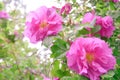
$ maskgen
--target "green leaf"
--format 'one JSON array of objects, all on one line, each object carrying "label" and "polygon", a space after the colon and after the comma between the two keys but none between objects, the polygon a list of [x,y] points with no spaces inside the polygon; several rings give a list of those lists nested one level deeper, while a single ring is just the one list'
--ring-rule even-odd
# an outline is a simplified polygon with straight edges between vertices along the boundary
[{"label": "green leaf", "polygon": [[4,6],[4,5],[1,1],[0,3],[0,10],[2,10]]},{"label": "green leaf", "polygon": [[120,65],[120,58],[118,56],[117,60],[117,64]]},{"label": "green leaf", "polygon": [[0,25],[1,28],[7,28],[8,21],[6,19],[2,19],[0,22],[1,22]]},{"label": "green leaf", "polygon": [[55,61],[54,62],[53,66],[55,70],[58,70],[59,68],[59,64],[61,63],[57,60]]},{"label": "green leaf", "polygon": [[89,34],[89,31],[87,29],[83,28],[83,29],[78,31],[76,35],[78,37],[82,35]]},{"label": "green leaf", "polygon": [[116,19],[117,20],[115,21],[120,23],[120,17],[119,15]]},{"label": "green leaf", "polygon": [[[61,61],[60,60],[55,60],[52,67],[51,74],[52,74],[52,76],[57,76],[57,77],[60,77],[61,78],[65,76],[70,76],[71,74],[70,74],[70,71],[67,69],[67,64],[63,63],[62,64],[60,63]],[[61,66],[60,66],[61,65]]]},{"label": "green leaf", "polygon": [[76,75],[74,76],[70,77],[72,76],[66,76],[61,79],[62,80],[87,80],[89,79],[85,77],[80,75]]},{"label": "green leaf", "polygon": [[76,0],[72,0],[74,4],[76,1]]},{"label": "green leaf", "polygon": [[59,69],[59,70],[56,71],[57,75],[56,76],[61,78],[62,77],[64,76],[64,72],[63,71]]},{"label": "green leaf", "polygon": [[116,80],[119,80],[120,79],[120,65],[118,65],[119,68],[117,68],[113,71],[115,71],[115,75],[112,77]]},{"label": "green leaf", "polygon": [[91,31],[93,32],[91,33],[95,33],[97,32],[102,28],[100,26],[96,26],[94,27],[93,27]]},{"label": "green leaf", "polygon": [[1,38],[0,41],[0,43],[3,43],[4,42]]},{"label": "green leaf", "polygon": [[65,52],[63,51],[65,50],[60,49],[59,46],[55,45],[54,44],[51,48],[52,53],[51,56],[52,58],[56,58]]},{"label": "green leaf", "polygon": [[52,53],[51,56],[52,58],[56,58],[65,53],[69,48],[69,44],[63,40],[61,39],[56,39],[55,42],[54,42],[52,47],[51,48]]},{"label": "green leaf", "polygon": [[73,80],[73,78],[69,76],[66,76],[61,79],[62,80]]},{"label": "green leaf", "polygon": [[112,3],[110,0],[109,5],[110,3],[110,8],[111,10],[115,10],[115,6],[113,1]]},{"label": "green leaf", "polygon": [[6,34],[6,36],[10,41],[14,43],[15,41],[15,35],[12,35]]},{"label": "green leaf", "polygon": [[57,73],[53,76],[56,76],[60,78],[61,78],[65,76],[70,76],[70,75],[69,71],[64,71],[60,69],[59,69],[54,72]]},{"label": "green leaf", "polygon": [[114,71],[110,70],[112,71],[110,71],[107,73],[101,76],[102,79],[107,78],[111,78],[115,75]]},{"label": "green leaf", "polygon": [[58,38],[57,40],[56,38],[56,42],[55,40],[54,45],[56,45],[63,49],[66,49],[64,48],[68,49],[69,47],[68,43],[67,42],[63,40]]},{"label": "green leaf", "polygon": [[7,57],[7,49],[6,48],[2,48],[0,45],[0,58],[4,58]]},{"label": "green leaf", "polygon": [[30,74],[29,76],[29,80],[35,80],[35,79],[34,75]]}]

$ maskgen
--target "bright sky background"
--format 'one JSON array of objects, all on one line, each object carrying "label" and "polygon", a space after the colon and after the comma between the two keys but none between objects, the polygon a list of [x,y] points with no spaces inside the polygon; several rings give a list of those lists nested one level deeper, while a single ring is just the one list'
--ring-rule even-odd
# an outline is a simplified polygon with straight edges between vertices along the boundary
[{"label": "bright sky background", "polygon": [[23,3],[27,5],[27,12],[32,11],[30,10],[35,10],[41,6],[45,6],[49,7],[54,6],[59,7],[61,5],[57,4],[57,0],[23,0]]}]

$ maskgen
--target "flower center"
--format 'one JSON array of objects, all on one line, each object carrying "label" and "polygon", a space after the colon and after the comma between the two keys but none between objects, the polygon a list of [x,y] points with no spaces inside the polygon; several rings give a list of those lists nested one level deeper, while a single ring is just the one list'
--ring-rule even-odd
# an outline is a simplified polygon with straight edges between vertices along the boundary
[{"label": "flower center", "polygon": [[44,21],[40,23],[40,27],[43,28],[44,28],[48,25],[47,21],[44,20]]},{"label": "flower center", "polygon": [[68,11],[70,9],[67,7],[66,6],[65,11]]},{"label": "flower center", "polygon": [[86,56],[86,58],[88,62],[92,62],[94,59],[94,55],[90,53],[87,53]]}]

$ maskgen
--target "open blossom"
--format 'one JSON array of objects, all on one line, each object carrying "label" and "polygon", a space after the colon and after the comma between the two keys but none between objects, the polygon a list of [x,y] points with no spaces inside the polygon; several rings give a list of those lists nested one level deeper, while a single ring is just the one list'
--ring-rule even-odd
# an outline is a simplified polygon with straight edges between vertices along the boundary
[{"label": "open blossom", "polygon": [[[82,22],[83,24],[88,23],[90,24],[93,19],[97,17],[93,14],[89,12],[90,13],[86,13],[83,18]],[[88,25],[87,27],[86,25],[87,29],[87,30],[91,30]]]},{"label": "open blossom", "polygon": [[68,13],[69,15],[69,11],[70,12],[72,8],[70,3],[66,3],[62,8],[61,7],[60,14],[64,14],[63,13],[67,15]]},{"label": "open blossom", "polygon": [[78,38],[74,41],[66,55],[67,60],[67,64],[69,68],[79,74],[87,77],[91,79],[89,80],[99,80],[101,75],[108,72],[108,70],[114,69],[115,63],[116,65],[116,60],[114,56],[112,54],[112,49],[110,48],[109,47],[107,43],[105,43],[105,41],[98,38],[91,38],[87,37],[89,38],[85,38],[79,37],[81,38]]},{"label": "open blossom", "polygon": [[[118,0],[112,0],[113,1],[112,2],[116,3],[120,1]],[[111,0],[103,0],[107,2],[111,1]]]},{"label": "open blossom", "polygon": [[27,26],[25,30],[24,35],[28,37],[30,40],[30,42],[35,43],[39,42],[37,41],[42,41],[45,37],[53,35],[55,35],[59,32],[61,31],[62,27],[62,17],[58,14],[54,8],[48,8],[44,6],[41,7],[34,11],[30,12],[28,16],[27,17],[26,22],[26,26]]},{"label": "open blossom", "polygon": [[119,2],[119,0],[111,0],[115,3]]},{"label": "open blossom", "polygon": [[106,16],[102,18],[101,17],[101,22],[100,19],[98,19],[100,20],[96,22],[101,23],[99,25],[101,26],[101,30],[99,32],[102,37],[105,37],[110,38],[112,36],[113,32],[115,29],[115,27],[113,25],[113,20],[110,16]]},{"label": "open blossom", "polygon": [[[83,19],[82,22],[82,23],[86,24],[84,23],[91,23],[95,18],[96,20],[96,21],[94,25],[94,27],[98,26],[98,24],[101,28],[100,31],[99,31],[95,34],[99,34],[103,37],[111,38],[110,37],[112,36],[113,32],[115,29],[115,27],[113,25],[113,19],[109,16],[102,17],[100,16],[95,15],[89,12],[90,13],[87,13],[85,14]],[[88,26],[87,29],[89,31],[92,29]]]},{"label": "open blossom", "polygon": [[89,12],[85,14],[83,18],[82,23],[90,23],[95,17],[95,15]]},{"label": "open blossom", "polygon": [[10,17],[8,13],[4,11],[0,11],[0,18],[8,19]]}]

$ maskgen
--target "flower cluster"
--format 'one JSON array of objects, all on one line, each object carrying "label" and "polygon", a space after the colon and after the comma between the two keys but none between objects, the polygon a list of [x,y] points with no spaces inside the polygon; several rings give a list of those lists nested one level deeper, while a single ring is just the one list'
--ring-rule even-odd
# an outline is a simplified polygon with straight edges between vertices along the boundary
[{"label": "flower cluster", "polygon": [[70,12],[72,8],[70,3],[66,3],[62,8],[61,7],[60,14],[66,14],[66,15],[70,13],[68,12]]},{"label": "flower cluster", "polygon": [[119,0],[111,0],[115,3],[119,2]]},{"label": "flower cluster", "polygon": [[[93,37],[89,37],[85,38],[81,37],[79,39],[78,37],[75,41],[74,40],[70,46],[70,49],[68,50],[66,54],[67,62],[68,67],[72,70],[79,74],[87,77],[91,79],[89,80],[99,80],[101,75],[108,72],[109,70],[114,69],[116,63],[116,59],[115,58],[112,54],[112,50],[109,46],[105,41],[98,38]],[[66,3],[61,9],[57,9],[56,7],[48,8],[44,6],[41,7],[34,11],[31,11],[28,15],[26,21],[26,28],[24,34],[26,36],[29,38],[31,43],[36,43],[40,41],[42,41],[48,36],[52,36],[56,35],[61,31],[62,27],[62,17],[59,15],[62,14],[69,14],[69,13],[71,9],[71,5],[70,3]],[[83,24],[90,23],[91,23],[94,19],[95,21],[94,27],[100,26],[100,30],[99,30],[93,34],[91,32],[91,35],[98,34],[102,37],[106,37],[109,38],[112,36],[113,32],[115,29],[112,17],[110,16],[105,16],[105,17],[94,15],[96,14],[92,13],[89,12],[84,15],[82,22]],[[86,26],[87,31],[91,31],[93,29],[88,26]],[[50,79],[44,76],[43,75],[44,80],[50,80]],[[60,10],[60,14],[57,13],[56,10]],[[59,80],[59,78],[54,78],[54,80]]]},{"label": "flower cluster", "polygon": [[[104,16],[106,17],[96,16],[96,15],[89,12],[90,13],[87,13],[85,14],[83,19],[82,22],[83,23],[91,23],[92,20],[96,19],[96,21],[94,27],[100,26],[101,29],[95,34],[99,34],[102,36],[100,37],[105,37],[110,38],[112,36],[113,32],[115,29],[114,25],[113,24],[113,18],[112,20],[111,16]],[[88,27],[90,26],[86,27],[89,29],[87,30],[92,30]]]},{"label": "flower cluster", "polygon": [[108,1],[106,2],[111,1],[115,3],[118,3],[120,1],[118,0],[105,0],[103,1]]}]

